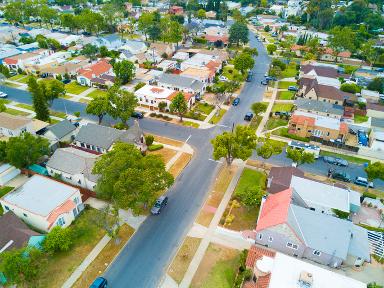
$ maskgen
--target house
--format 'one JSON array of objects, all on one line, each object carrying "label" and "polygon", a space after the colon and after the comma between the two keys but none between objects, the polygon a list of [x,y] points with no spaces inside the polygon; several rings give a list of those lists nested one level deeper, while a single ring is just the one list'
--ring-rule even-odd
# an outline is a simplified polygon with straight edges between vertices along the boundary
[{"label": "house", "polygon": [[178,15],[183,15],[184,13],[183,7],[179,6],[171,6],[169,10],[169,14]]},{"label": "house", "polygon": [[22,53],[20,50],[16,49],[4,49],[6,50],[0,49],[0,64],[3,64],[5,58],[11,57]]},{"label": "house", "polygon": [[34,135],[35,131],[33,129],[33,120],[22,116],[18,116],[12,115],[1,111],[0,116],[0,135],[2,135],[8,137],[20,136],[21,133],[28,132]]},{"label": "house", "polygon": [[42,235],[32,230],[19,218],[11,210],[0,217],[0,254],[6,251],[9,251],[13,249],[19,249],[28,246],[34,246],[38,243],[41,243],[45,237]]},{"label": "house", "polygon": [[204,38],[206,39],[209,44],[215,44],[216,46],[216,43],[220,42],[225,46],[228,44],[229,40],[229,36],[228,29],[226,28],[212,26],[205,29],[204,32],[205,33]]},{"label": "house", "polygon": [[98,154],[105,153],[111,150],[114,144],[119,141],[127,143],[133,144],[139,149],[144,152],[146,149],[144,138],[144,134],[140,128],[137,121],[135,121],[135,124],[127,130],[120,130],[113,128],[90,123],[81,127],[78,134],[76,136],[73,144],[81,149],[86,151],[91,152]]},{"label": "house", "polygon": [[[158,110],[159,103],[163,102],[167,104],[165,109],[169,109],[171,103],[173,98],[180,92],[175,90],[156,86],[146,85],[134,92],[138,100],[139,106],[146,107],[152,110]],[[182,92],[188,105],[189,110],[195,102],[194,94]]]},{"label": "house", "polygon": [[341,119],[342,118],[344,114],[344,110],[343,106],[334,104],[327,102],[309,99],[295,99],[294,104],[298,112],[299,111],[306,112],[329,117],[337,119]]},{"label": "house", "polygon": [[351,52],[347,51],[343,51],[338,53],[337,56],[337,61],[334,52],[332,49],[327,47],[322,52],[320,58],[320,60],[324,61],[335,62],[336,59],[336,62],[343,62],[347,59],[351,57]]},{"label": "house", "polygon": [[365,89],[362,89],[360,93],[361,97],[362,97],[368,101],[373,102],[379,102],[380,98],[380,93],[378,91],[374,91]]},{"label": "house", "polygon": [[215,75],[215,71],[206,67],[200,68],[196,68],[190,67],[183,71],[180,75],[183,76],[192,78],[200,81],[205,84],[208,84],[213,82]]},{"label": "house", "polygon": [[15,167],[7,163],[5,163],[0,165],[0,185],[3,186],[8,182],[13,179],[19,175],[21,171]]},{"label": "house", "polygon": [[354,225],[352,222],[295,205],[292,201],[293,188],[289,188],[276,194],[272,194],[262,200],[256,228],[256,238],[255,243],[269,247],[285,254],[299,258],[303,258],[311,260],[315,262],[335,268],[339,267],[344,263],[351,265],[366,261],[370,262],[370,251],[367,230],[359,226]]},{"label": "house", "polygon": [[104,46],[109,50],[116,50],[120,49],[120,47],[124,45],[124,40],[117,34],[112,34],[108,35],[104,35],[106,36],[95,38],[97,39],[93,42],[93,46],[94,45],[100,48],[100,47]]},{"label": "house", "polygon": [[205,93],[206,85],[202,82],[198,80],[180,75],[174,74],[164,73],[158,78],[157,83],[157,85],[164,88],[171,89],[175,91],[181,91],[201,96]]},{"label": "house", "polygon": [[338,88],[334,86],[330,85],[319,84],[318,80],[315,78],[310,78],[302,77],[299,82],[299,89],[297,93],[297,97],[302,97],[306,99],[311,99],[338,105],[343,105],[344,101],[348,100],[355,102],[357,101],[357,96],[353,94],[342,91]]},{"label": "house", "polygon": [[384,105],[376,103],[368,102],[367,101],[366,108],[367,112],[366,116],[370,117],[379,118],[384,118]]},{"label": "house", "polygon": [[[371,150],[381,154],[384,152],[384,131],[380,131],[376,129],[373,129],[371,133],[369,138],[370,140],[370,148]],[[383,157],[379,157],[377,158],[381,158]],[[381,120],[383,120],[382,118]]]},{"label": "house", "polygon": [[74,136],[77,130],[76,126],[71,122],[66,119],[50,126],[47,128],[45,134],[44,132],[44,137],[52,141],[69,142],[71,142],[74,138]]},{"label": "house", "polygon": [[34,43],[25,44],[17,46],[17,48],[15,48],[23,52],[32,52],[38,50],[39,50],[38,42],[32,42]]},{"label": "house", "polygon": [[184,61],[180,64],[180,71],[184,71],[189,68],[207,68],[208,63],[213,63],[209,65],[211,65],[216,62],[216,68],[214,72],[217,72],[220,68],[221,70],[221,62],[218,56],[208,54],[198,53],[197,53],[190,58]]},{"label": "house", "polygon": [[304,177],[304,172],[301,170],[295,167],[272,167],[268,176],[267,183],[267,189],[268,193],[273,194],[287,189],[290,188],[292,176],[294,175],[298,177]]},{"label": "house", "polygon": [[[209,20],[216,21],[213,19],[216,19],[216,14],[218,14],[214,11],[207,11],[205,16],[207,16],[205,17]],[[206,25],[207,25],[207,23],[203,23]]]},{"label": "house", "polygon": [[344,73],[334,65],[329,64],[311,63],[310,64],[302,65],[300,71],[300,78],[309,78],[316,79],[318,84],[332,86],[336,88],[340,88],[340,82],[339,78],[349,79],[350,75]]},{"label": "house", "polygon": [[236,2],[228,1],[225,2],[228,8],[228,10],[240,9],[241,8],[241,4]]},{"label": "house", "polygon": [[98,175],[92,174],[92,170],[98,156],[92,153],[90,153],[71,147],[67,148],[61,148],[57,149],[46,164],[46,168],[50,176],[56,177],[60,174],[60,179],[73,185],[79,186],[93,191],[98,179]]},{"label": "house", "polygon": [[163,43],[151,43],[149,49],[148,49],[151,55],[152,54],[154,53],[161,57],[166,55],[167,57],[171,57],[175,51],[175,45],[171,44]]},{"label": "house", "polygon": [[87,86],[92,86],[92,81],[95,81],[95,78],[100,78],[101,75],[106,74],[111,74],[113,69],[112,65],[108,63],[108,61],[104,59],[103,59],[87,67],[83,68],[78,71],[77,80],[77,81],[80,85]]},{"label": "house", "polygon": [[176,69],[177,63],[178,65],[177,61],[164,59],[158,65],[157,63],[157,68],[159,68],[163,71],[172,70]]},{"label": "house", "polygon": [[364,283],[343,275],[310,263],[290,256],[253,245],[249,250],[246,261],[246,267],[251,270],[254,277],[242,284],[244,288],[283,288],[281,287],[324,288],[334,287],[341,288],[364,288],[368,285]]},{"label": "house", "polygon": [[295,111],[292,116],[290,120],[288,129],[289,133],[294,134],[300,137],[313,137],[324,140],[333,141],[344,142],[346,137],[348,133],[348,127],[347,123],[339,121],[341,119],[337,119],[306,112],[299,111]]},{"label": "house", "polygon": [[30,178],[27,182],[0,198],[0,203],[5,211],[11,211],[28,224],[39,230],[47,232],[56,226],[60,226],[64,228],[69,226],[84,208],[79,189],[37,174]]},{"label": "house", "polygon": [[144,53],[148,49],[145,43],[146,42],[135,40],[126,40],[123,46],[120,47],[119,51],[128,51],[132,54],[135,55],[140,53]]}]

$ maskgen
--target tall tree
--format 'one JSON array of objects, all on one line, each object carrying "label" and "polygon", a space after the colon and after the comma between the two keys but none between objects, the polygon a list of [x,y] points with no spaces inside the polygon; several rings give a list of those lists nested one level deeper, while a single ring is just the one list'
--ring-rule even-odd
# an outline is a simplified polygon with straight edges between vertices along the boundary
[{"label": "tall tree", "polygon": [[111,103],[111,108],[110,115],[114,118],[119,118],[126,128],[128,126],[127,122],[136,108],[138,101],[136,97],[133,93],[123,90],[117,88],[113,88],[108,91],[109,100]]},{"label": "tall tree", "polygon": [[329,33],[328,41],[328,45],[332,48],[333,52],[333,56],[335,57],[335,61],[337,61],[337,56],[340,52],[345,51],[347,50],[352,52],[355,50],[355,46],[354,42],[355,34],[349,27],[334,27]]},{"label": "tall tree", "polygon": [[59,252],[64,251],[68,251],[71,247],[73,243],[74,237],[72,229],[70,227],[66,228],[63,228],[59,226],[56,226],[49,232],[44,240],[43,245],[44,250],[49,253]]},{"label": "tall tree", "polygon": [[89,43],[85,45],[82,50],[82,54],[88,57],[92,60],[96,59],[96,54],[98,53],[98,49],[97,46],[93,45]]},{"label": "tall tree", "polygon": [[241,22],[236,22],[230,27],[229,34],[229,42],[232,43],[236,43],[238,47],[241,44],[239,43],[245,44],[249,42],[249,30],[246,24]]},{"label": "tall tree", "polygon": [[268,159],[274,155],[277,155],[282,153],[283,145],[278,141],[273,140],[269,138],[269,134],[267,137],[263,137],[258,139],[258,143],[259,143],[258,147],[256,149],[257,155],[263,158],[264,159]]},{"label": "tall tree", "polygon": [[65,87],[64,83],[56,79],[51,79],[41,82],[42,85],[46,85],[46,91],[45,98],[49,105],[50,106],[52,106],[54,100],[65,94]]},{"label": "tall tree", "polygon": [[124,84],[128,83],[134,78],[135,74],[135,68],[134,64],[130,61],[126,60],[121,60],[123,61],[115,62],[115,64],[113,66],[114,74],[115,72],[116,77],[120,80],[121,84]]},{"label": "tall tree", "polygon": [[235,69],[239,70],[243,74],[248,70],[253,68],[255,61],[251,55],[243,52],[234,58],[234,65]]},{"label": "tall tree", "polygon": [[188,109],[188,105],[183,93],[181,92],[179,92],[172,100],[170,106],[170,111],[174,113],[177,113],[180,118],[180,121],[183,121],[183,115],[186,113]]},{"label": "tall tree", "polygon": [[34,76],[30,76],[28,80],[28,89],[32,96],[33,107],[36,114],[36,118],[43,121],[49,121],[49,111],[47,101],[45,97],[45,85],[39,85],[39,84]]},{"label": "tall tree", "polygon": [[253,129],[247,126],[237,125],[235,131],[225,132],[217,136],[213,139],[211,141],[214,150],[213,153],[213,157],[216,161],[224,157],[228,165],[232,163],[234,159],[241,159],[245,161],[248,158],[252,155],[252,151],[256,148],[257,142],[257,138]]},{"label": "tall tree", "polygon": [[267,110],[268,105],[262,102],[257,102],[252,104],[251,108],[254,113],[256,117],[259,116],[259,115]]},{"label": "tall tree", "polygon": [[153,14],[148,12],[145,12],[141,14],[138,20],[138,30],[142,32],[147,40],[147,38],[149,34],[150,28],[152,25],[154,20],[154,16]]},{"label": "tall tree", "polygon": [[380,162],[375,162],[371,164],[369,164],[365,169],[366,174],[367,172],[367,177],[369,181],[374,181],[372,180],[379,179],[384,180],[384,163]]},{"label": "tall tree", "polygon": [[289,147],[288,147],[286,151],[286,157],[292,160],[297,166],[303,164],[307,163],[309,164],[314,162],[315,161],[314,154],[312,153],[306,152],[302,149],[297,149]]},{"label": "tall tree", "polygon": [[98,117],[98,124],[101,124],[103,117],[109,113],[111,109],[111,104],[109,100],[109,97],[102,95],[103,96],[98,96],[92,99],[89,103],[86,108],[86,113],[89,114],[94,115]]}]

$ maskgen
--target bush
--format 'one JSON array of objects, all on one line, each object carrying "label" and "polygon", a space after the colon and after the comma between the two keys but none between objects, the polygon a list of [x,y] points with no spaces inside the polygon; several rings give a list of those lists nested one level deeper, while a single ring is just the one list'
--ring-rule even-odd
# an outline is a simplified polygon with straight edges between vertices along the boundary
[{"label": "bush", "polygon": [[349,215],[349,212],[345,212],[338,209],[332,209],[333,212],[338,218],[343,219],[348,219]]},{"label": "bush", "polygon": [[75,114],[74,115],[78,118],[80,117],[81,113],[82,112],[77,111],[73,113]]},{"label": "bush", "polygon": [[152,135],[146,135],[145,138],[145,142],[147,146],[151,146],[153,144],[154,140],[154,136]]},{"label": "bush", "polygon": [[157,117],[157,114],[153,112],[151,114],[150,112],[150,117]]},{"label": "bush", "polygon": [[374,194],[369,192],[364,192],[363,195],[364,198],[370,198],[375,199],[378,197]]},{"label": "bush", "polygon": [[283,128],[276,130],[272,132],[272,134],[277,135],[284,137],[286,137],[295,140],[305,142],[310,142],[310,139],[308,138],[302,137],[292,134],[288,133],[288,128]]},{"label": "bush", "polygon": [[193,39],[193,43],[194,42],[198,44],[206,44],[207,42],[208,41],[204,38],[200,37],[194,37]]},{"label": "bush", "polygon": [[140,82],[134,86],[134,91],[136,91],[140,89],[141,88],[146,85],[145,83],[141,82]]},{"label": "bush", "polygon": [[118,123],[114,125],[114,129],[115,128],[119,130],[127,130],[129,127],[123,123]]},{"label": "bush", "polygon": [[344,92],[351,93],[356,94],[354,93],[359,93],[361,91],[361,87],[360,87],[354,83],[344,83],[340,86],[340,90]]},{"label": "bush", "polygon": [[67,251],[71,248],[73,241],[73,234],[71,229],[69,228],[62,228],[59,226],[55,226],[47,235],[43,243],[43,247],[46,252],[51,253],[62,251]]},{"label": "bush", "polygon": [[161,144],[153,144],[149,146],[148,147],[148,151],[156,151],[162,149],[164,146]]}]

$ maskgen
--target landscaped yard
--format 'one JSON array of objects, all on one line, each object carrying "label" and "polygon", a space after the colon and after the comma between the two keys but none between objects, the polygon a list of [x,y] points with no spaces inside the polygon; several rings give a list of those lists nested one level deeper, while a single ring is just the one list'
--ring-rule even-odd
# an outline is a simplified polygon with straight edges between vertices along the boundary
[{"label": "landscaped yard", "polygon": [[195,288],[232,288],[236,277],[237,269],[239,264],[240,252],[237,250],[229,248],[216,244],[211,243],[208,248],[197,270],[193,279],[190,287]]},{"label": "landscaped yard", "polygon": [[281,112],[285,111],[286,112],[290,112],[292,110],[293,106],[293,104],[287,103],[275,103],[272,108],[272,112],[281,111]]},{"label": "landscaped yard", "polygon": [[52,110],[50,110],[50,115],[53,116],[61,118],[66,118],[66,113]]},{"label": "landscaped yard", "polygon": [[279,81],[278,86],[279,89],[288,89],[289,86],[294,86],[298,83],[297,82],[287,81]]},{"label": "landscaped yard", "polygon": [[273,117],[269,118],[264,128],[266,130],[271,130],[278,127],[283,126],[289,125],[288,124],[288,120],[277,118],[271,118]]},{"label": "landscaped yard", "polygon": [[249,125],[249,126],[255,130],[257,130],[258,127],[263,117],[261,116],[255,116],[257,117],[253,117]]},{"label": "landscaped yard", "polygon": [[23,103],[19,103],[15,105],[15,106],[29,110],[34,111],[33,106],[28,104]]},{"label": "landscaped yard", "polygon": [[196,128],[199,128],[199,124],[194,122],[190,121],[183,120],[182,125],[185,126]]},{"label": "landscaped yard", "polygon": [[311,140],[308,138],[300,137],[293,134],[288,133],[288,128],[284,127],[273,131],[272,134],[275,135],[288,138],[299,141],[308,142]]},{"label": "landscaped yard", "polygon": [[207,103],[198,103],[195,108],[196,111],[200,111],[200,112],[205,114],[208,115],[213,111],[215,107],[213,107],[215,106]]},{"label": "landscaped yard", "polygon": [[355,114],[354,117],[354,122],[357,123],[362,123],[367,122],[369,118],[368,116],[360,115]]},{"label": "landscaped yard", "polygon": [[370,160],[358,157],[345,154],[340,154],[327,151],[321,150],[320,155],[323,156],[328,156],[341,158],[353,163],[360,164],[370,163],[371,162]]},{"label": "landscaped yard", "polygon": [[215,124],[217,124],[219,122],[226,112],[226,110],[224,109],[220,109],[219,114],[219,115],[216,114],[216,112],[212,118],[211,117],[210,123]]},{"label": "landscaped yard", "polygon": [[86,86],[82,86],[77,83],[78,82],[73,81],[70,83],[65,85],[66,92],[69,93],[78,95],[79,94],[83,92],[88,89],[90,88]]},{"label": "landscaped yard", "polygon": [[169,160],[176,155],[177,152],[175,150],[167,148],[162,148],[162,149],[155,151],[148,151],[147,154],[151,154],[160,155],[163,159],[165,164],[168,163]]},{"label": "landscaped yard", "polygon": [[295,93],[296,92],[290,91],[278,91],[277,99],[278,98],[280,100],[293,100]]},{"label": "landscaped yard", "polygon": [[226,77],[228,80],[233,81],[240,81],[238,82],[244,81],[245,77],[237,70],[232,66],[228,66],[230,65],[223,67],[223,71],[222,75]]},{"label": "landscaped yard", "polygon": [[282,78],[286,78],[295,77],[297,74],[298,70],[296,68],[296,63],[292,62],[291,62],[283,72],[282,70],[281,77]]},{"label": "landscaped yard", "polygon": [[189,237],[187,236],[172,262],[168,270],[168,274],[178,283],[180,284],[196,251],[200,244],[201,240],[200,238]]},{"label": "landscaped yard", "polygon": [[104,91],[102,90],[97,89],[93,91],[86,95],[86,97],[94,98],[100,96],[105,96],[107,95],[107,91]]},{"label": "landscaped yard", "polygon": [[19,78],[17,81],[17,82],[25,84],[27,84],[29,79],[29,76],[24,76],[26,77]]},{"label": "landscaped yard", "polygon": [[22,111],[10,108],[7,108],[5,112],[12,115],[19,116],[27,116],[31,114],[23,111]]},{"label": "landscaped yard", "polygon": [[22,78],[27,77],[27,75],[19,74],[16,75],[9,78],[8,79],[13,81],[17,81]]}]

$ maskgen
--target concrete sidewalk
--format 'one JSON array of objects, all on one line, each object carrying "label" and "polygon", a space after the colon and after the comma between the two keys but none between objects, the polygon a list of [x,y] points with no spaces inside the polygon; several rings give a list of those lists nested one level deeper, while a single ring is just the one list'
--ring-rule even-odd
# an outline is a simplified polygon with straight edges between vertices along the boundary
[{"label": "concrete sidewalk", "polygon": [[262,131],[263,131],[264,127],[267,122],[269,118],[269,116],[272,110],[272,108],[276,99],[278,90],[277,88],[278,82],[276,81],[269,104],[259,125],[256,131],[256,135],[259,136],[260,136]]}]

